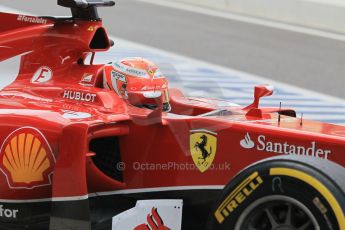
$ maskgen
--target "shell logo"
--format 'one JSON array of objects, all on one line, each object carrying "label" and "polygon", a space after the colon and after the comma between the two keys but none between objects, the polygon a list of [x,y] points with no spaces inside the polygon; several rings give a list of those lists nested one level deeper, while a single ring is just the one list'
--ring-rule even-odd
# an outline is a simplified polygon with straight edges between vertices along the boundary
[{"label": "shell logo", "polygon": [[40,131],[31,127],[24,127],[16,130],[8,136],[2,145],[0,152],[0,168],[6,177],[10,188],[15,189],[30,189],[38,187],[51,185],[51,179],[50,177],[53,172],[55,163],[55,159],[49,144],[46,139]]}]

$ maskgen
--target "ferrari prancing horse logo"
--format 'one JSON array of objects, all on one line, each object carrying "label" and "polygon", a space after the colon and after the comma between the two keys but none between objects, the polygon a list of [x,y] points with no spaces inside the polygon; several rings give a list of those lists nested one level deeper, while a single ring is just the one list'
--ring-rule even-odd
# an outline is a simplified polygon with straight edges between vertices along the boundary
[{"label": "ferrari prancing horse logo", "polygon": [[206,130],[192,130],[190,134],[190,151],[194,162],[197,167],[202,173],[208,170],[211,166],[215,157],[217,148],[217,134],[213,132]]}]

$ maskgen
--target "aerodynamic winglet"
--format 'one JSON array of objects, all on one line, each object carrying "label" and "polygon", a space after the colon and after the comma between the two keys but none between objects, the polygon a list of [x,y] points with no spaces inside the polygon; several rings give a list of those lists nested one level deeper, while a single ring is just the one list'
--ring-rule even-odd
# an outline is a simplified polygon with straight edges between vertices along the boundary
[{"label": "aerodynamic winglet", "polygon": [[98,16],[97,7],[110,7],[115,5],[115,2],[111,0],[58,0],[58,5],[69,8],[71,8],[72,16],[74,18],[88,20],[100,20],[100,17]]}]

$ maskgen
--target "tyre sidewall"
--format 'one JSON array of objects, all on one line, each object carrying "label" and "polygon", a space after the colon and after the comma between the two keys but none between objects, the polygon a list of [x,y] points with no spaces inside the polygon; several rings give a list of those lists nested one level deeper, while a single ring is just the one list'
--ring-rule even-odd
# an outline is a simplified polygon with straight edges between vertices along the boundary
[{"label": "tyre sidewall", "polygon": [[211,213],[210,222],[211,229],[233,229],[244,211],[254,202],[264,197],[275,196],[282,196],[291,198],[303,204],[312,214],[322,230],[335,230],[339,229],[338,222],[335,213],[336,212],[330,204],[329,199],[319,192],[317,186],[309,181],[307,182],[299,178],[283,175],[271,175],[271,169],[284,168],[296,172],[300,172],[304,175],[310,176],[325,186],[332,194],[336,199],[341,197],[342,195],[337,186],[331,182],[320,172],[306,165],[287,162],[264,162],[264,163],[248,168],[240,174],[224,189],[224,193],[220,198],[215,206],[214,211]]}]

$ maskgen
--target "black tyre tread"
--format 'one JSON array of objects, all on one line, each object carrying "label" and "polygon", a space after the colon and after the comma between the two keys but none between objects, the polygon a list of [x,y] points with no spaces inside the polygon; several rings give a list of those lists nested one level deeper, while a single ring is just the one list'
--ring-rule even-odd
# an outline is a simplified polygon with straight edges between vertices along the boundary
[{"label": "black tyre tread", "polygon": [[[330,191],[335,197],[334,197],[339,203],[340,207],[345,214],[345,167],[331,161],[323,159],[305,156],[297,156],[285,155],[265,159],[254,163],[245,168],[241,171],[233,178],[232,178],[228,184],[224,189],[223,195],[219,198],[215,204],[214,208],[212,210],[216,210],[219,205],[223,200],[227,193],[236,186],[236,184],[241,182],[241,178],[246,178],[250,174],[256,171],[260,171],[264,172],[268,169],[278,167],[294,169],[301,171],[311,176],[320,181],[320,183],[327,187]],[[225,227],[218,228],[213,216],[213,211],[210,214],[208,229],[222,229]]]},{"label": "black tyre tread", "polygon": [[294,156],[288,155],[290,156],[280,156],[276,157],[268,158],[255,164],[256,165],[263,163],[272,162],[282,161],[286,162],[290,162],[294,164],[298,163],[313,169],[327,178],[336,186],[342,191],[345,196],[345,168],[342,166],[334,162],[324,159],[302,156]]}]

